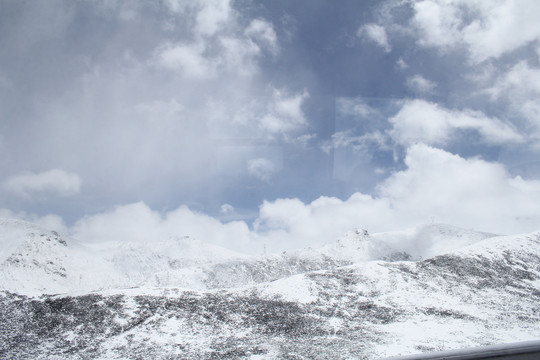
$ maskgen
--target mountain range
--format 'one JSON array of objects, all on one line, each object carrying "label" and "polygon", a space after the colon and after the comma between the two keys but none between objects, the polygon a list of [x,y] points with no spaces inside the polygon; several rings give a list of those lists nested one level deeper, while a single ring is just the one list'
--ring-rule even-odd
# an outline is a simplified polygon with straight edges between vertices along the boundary
[{"label": "mountain range", "polygon": [[319,248],[290,250],[277,254],[248,255],[235,252],[188,237],[177,237],[149,243],[98,243],[89,245],[29,223],[17,220],[0,220],[0,358],[71,359],[101,358],[107,359],[374,359],[391,356],[540,338],[540,233],[500,236],[434,223],[406,231],[372,234],[358,228]]}]

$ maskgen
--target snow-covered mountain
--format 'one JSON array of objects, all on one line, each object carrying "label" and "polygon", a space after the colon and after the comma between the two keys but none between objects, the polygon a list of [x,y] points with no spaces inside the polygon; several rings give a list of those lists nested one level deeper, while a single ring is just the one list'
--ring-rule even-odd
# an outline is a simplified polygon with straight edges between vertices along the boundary
[{"label": "snow-covered mountain", "polygon": [[406,260],[410,258],[407,253],[394,251],[389,245],[370,236],[362,230],[352,230],[344,236],[318,249],[301,249],[259,256],[249,256],[188,237],[173,237],[166,240],[147,242],[108,242],[83,245],[74,239],[62,237],[57,233],[26,222],[15,220],[1,220],[0,231],[3,251],[0,263],[0,288],[26,295],[52,294],[145,286],[158,287],[175,287],[200,290],[204,289],[241,287],[310,271],[329,269],[358,262],[377,259],[396,260]]},{"label": "snow-covered mountain", "polygon": [[[162,285],[154,280],[166,272],[175,273],[177,282],[172,277],[166,285],[173,285],[181,287],[197,287],[199,279],[197,267],[248,257],[217,246],[209,245],[188,237],[170,239],[166,241],[157,241],[150,243],[103,243],[90,246],[27,222],[16,220],[0,220],[0,289],[27,295],[33,295],[82,292],[116,288],[127,288],[150,284],[157,286]],[[184,273],[186,279],[182,283],[182,269],[192,269]]]},{"label": "snow-covered mountain", "polygon": [[0,289],[28,295],[35,295],[85,291],[116,287],[122,283],[122,279],[116,272],[112,264],[104,259],[98,254],[75,240],[62,237],[57,232],[44,229],[36,225],[17,220],[0,220],[0,246],[2,250],[0,257]]},{"label": "snow-covered mountain", "polygon": [[[318,249],[303,249],[257,257],[238,254],[188,238],[171,239],[155,245],[126,244],[112,248],[110,244],[90,249],[76,242],[27,223],[3,220],[0,224],[0,239],[2,246],[0,269],[0,358],[67,359],[95,358],[112,359],[138,358],[179,359],[377,359],[382,357],[540,338],[540,233],[510,236],[494,236],[443,225],[430,225],[402,233],[403,244],[397,241],[400,232],[369,235],[357,229]],[[25,294],[35,295],[41,286],[71,291],[77,275],[87,282],[104,280],[109,272],[110,282],[102,290],[86,291],[81,287],[74,293],[28,297],[16,286],[33,288]],[[117,280],[124,287],[127,274],[131,274],[132,288],[113,286]]]}]

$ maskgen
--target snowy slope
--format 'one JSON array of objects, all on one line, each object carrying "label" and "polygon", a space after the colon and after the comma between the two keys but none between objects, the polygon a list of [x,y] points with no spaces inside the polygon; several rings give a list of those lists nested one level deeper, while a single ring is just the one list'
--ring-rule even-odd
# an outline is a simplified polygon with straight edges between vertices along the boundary
[{"label": "snowy slope", "polygon": [[92,246],[126,279],[125,283],[134,286],[148,285],[153,286],[172,286],[198,289],[205,288],[204,280],[206,279],[205,270],[215,264],[234,261],[241,261],[251,257],[218,246],[206,243],[188,236],[182,237],[172,237],[164,241],[154,241],[146,243],[135,242],[123,243],[111,243],[99,244]]},{"label": "snowy slope", "polygon": [[73,359],[94,357],[112,359],[139,358],[168,359],[373,359],[404,354],[526,340],[540,337],[540,233],[490,238],[463,248],[420,261],[372,261],[295,275],[239,289],[192,291],[175,288],[140,288],[111,290],[76,296],[51,296],[38,299],[30,299],[12,293],[0,296],[0,331],[8,336],[0,339],[0,357],[48,359],[54,358]]},{"label": "snowy slope", "polygon": [[371,346],[370,352],[374,358],[490,344],[536,339],[540,337],[540,233],[523,235],[494,237],[454,251],[417,262],[373,262],[361,263],[329,271],[303,274],[258,286],[259,295],[265,299],[281,299],[304,304],[323,313],[332,312],[332,324],[337,335],[357,325],[359,318],[375,317],[364,326],[372,333],[385,334]]}]

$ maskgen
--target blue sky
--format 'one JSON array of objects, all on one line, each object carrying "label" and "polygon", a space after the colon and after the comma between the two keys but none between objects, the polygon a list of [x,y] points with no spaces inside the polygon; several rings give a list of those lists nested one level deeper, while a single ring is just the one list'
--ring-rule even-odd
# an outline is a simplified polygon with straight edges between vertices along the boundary
[{"label": "blue sky", "polygon": [[151,239],[185,234],[238,249],[258,249],[263,242],[276,249],[327,242],[353,227],[366,227],[372,231],[388,231],[434,221],[499,233],[535,231],[540,227],[540,61],[539,3],[535,0],[361,1],[78,1],[1,1],[0,7],[0,136],[0,216],[26,219],[59,229],[85,241]]}]

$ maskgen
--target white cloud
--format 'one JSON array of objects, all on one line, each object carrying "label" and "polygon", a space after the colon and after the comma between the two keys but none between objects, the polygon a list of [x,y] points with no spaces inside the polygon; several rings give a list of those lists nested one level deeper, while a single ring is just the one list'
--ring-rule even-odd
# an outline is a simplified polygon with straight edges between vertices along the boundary
[{"label": "white cloud", "polygon": [[[228,140],[232,150],[246,151],[245,142],[263,140],[265,144],[285,138],[296,140],[305,121],[302,112],[294,111],[296,94],[284,87],[274,92],[266,77],[261,75],[258,61],[265,56],[272,56],[270,48],[279,47],[279,42],[270,21],[240,18],[230,2],[188,1],[169,1],[169,8],[139,5],[130,10],[137,12],[130,24],[121,24],[108,36],[97,34],[101,48],[80,60],[73,60],[75,72],[63,73],[66,77],[52,81],[63,89],[40,106],[39,119],[30,119],[20,123],[6,145],[21,155],[17,157],[31,168],[43,166],[70,169],[92,184],[92,193],[101,193],[90,202],[106,201],[108,206],[120,202],[142,199],[152,202],[167,192],[170,198],[192,195],[210,185],[215,177],[228,171],[247,176],[246,163],[248,159],[264,156],[251,146],[246,152],[253,151],[233,167],[231,162],[216,164],[220,159],[221,145],[216,138]],[[256,99],[257,106],[247,114],[245,123],[236,122],[237,115],[250,99]],[[119,35],[127,29],[140,30],[141,38]],[[160,28],[161,19],[169,23],[167,30]],[[99,26],[98,18],[91,18],[91,26]],[[119,11],[113,3],[108,11]],[[94,40],[93,30],[85,35]],[[225,184],[214,185],[221,192]],[[14,159],[5,159],[3,163],[14,163]],[[214,117],[222,123],[215,127]],[[119,48],[126,50],[116,57]],[[210,15],[217,11],[227,15]],[[66,32],[63,41],[70,37]],[[225,181],[235,181],[230,176]],[[225,104],[218,108],[213,104]],[[0,144],[4,145],[3,135]]]},{"label": "white cloud", "polygon": [[532,68],[525,62],[520,62],[504,73],[496,78],[492,86],[485,91],[490,95],[493,101],[508,100],[512,110],[522,115],[528,122],[527,127],[533,132],[532,136],[536,136],[537,139],[540,138],[540,123],[538,120],[540,116],[540,105],[538,101],[540,97],[540,68]]},{"label": "white cloud", "polygon": [[432,93],[435,89],[437,85],[436,83],[418,74],[407,78],[406,85],[413,91],[422,94],[427,94]]},{"label": "white cloud", "polygon": [[249,160],[247,165],[248,167],[248,172],[250,175],[255,177],[262,181],[269,181],[273,174],[277,172],[278,170],[277,166],[270,160],[265,158],[258,158]]},{"label": "white cloud", "polygon": [[480,12],[481,16],[474,20],[463,29],[464,40],[468,45],[474,59],[480,61],[492,56],[496,58],[503,54],[540,39],[540,25],[537,14],[540,13],[540,3],[535,0],[523,0],[519,1],[509,0],[494,2],[488,2],[477,0],[475,10]]},{"label": "white cloud", "polygon": [[301,93],[293,95],[289,95],[282,91],[274,89],[273,100],[269,105],[266,115],[260,119],[259,126],[266,131],[272,134],[281,134],[287,137],[287,133],[298,130],[307,124],[302,108],[303,103],[309,96],[308,92],[305,90]]},{"label": "white cloud", "polygon": [[406,160],[407,169],[392,175],[380,187],[380,196],[390,200],[394,212],[403,220],[433,216],[448,223],[469,227],[481,228],[496,232],[533,231],[539,218],[540,181],[526,181],[518,177],[512,178],[501,164],[488,162],[477,158],[465,159],[447,152],[424,145],[414,145],[408,149]]},{"label": "white cloud", "polygon": [[215,78],[221,75],[232,74],[246,76],[254,74],[257,70],[256,59],[260,53],[259,47],[253,42],[248,39],[238,38],[234,36],[221,36],[217,41],[218,45],[211,45],[206,40],[200,39],[193,43],[165,44],[158,48],[155,52],[153,63],[159,67],[177,72],[188,78],[199,79],[210,79]]},{"label": "white cloud", "polygon": [[267,49],[272,55],[276,55],[279,49],[278,38],[271,23],[263,19],[256,19],[250,22],[248,26],[243,29],[238,20],[238,15],[231,6],[230,1],[226,0],[198,1],[180,1],[169,1],[169,7],[186,21],[196,18],[192,28],[193,36],[187,40],[175,42],[167,42],[157,47],[151,63],[159,67],[178,72],[189,78],[200,79],[210,79],[226,74],[232,74],[244,76],[252,76],[257,70],[257,59],[262,53],[261,49]]},{"label": "white cloud", "polygon": [[540,181],[527,181],[518,177],[512,178],[500,164],[488,162],[477,158],[465,159],[442,150],[423,145],[414,145],[408,149],[405,170],[393,174],[380,185],[377,197],[356,193],[346,200],[324,197],[307,204],[297,199],[279,199],[272,202],[265,202],[260,208],[260,215],[254,227],[260,238],[265,238],[268,243],[285,247],[290,247],[328,242],[355,227],[366,227],[372,232],[397,230],[428,222],[433,217],[444,223],[498,233],[510,233],[536,231],[540,220]]},{"label": "white cloud", "polygon": [[291,248],[301,246],[316,246],[334,240],[353,228],[363,225],[367,226],[380,225],[380,220],[390,218],[389,206],[385,199],[376,199],[368,195],[357,193],[345,201],[331,197],[321,197],[307,205],[298,199],[280,199],[270,202],[266,201],[261,205],[259,217],[255,223],[255,231],[270,244],[272,248]]},{"label": "white cloud", "polygon": [[220,138],[234,137],[256,142],[268,144],[278,141],[284,141],[290,144],[301,145],[308,142],[313,136],[305,133],[308,122],[305,116],[303,108],[304,103],[309,96],[308,92],[291,93],[283,89],[269,88],[266,96],[246,96],[239,99],[235,97],[228,101],[216,101],[209,104],[206,110],[206,118],[213,136]]},{"label": "white cloud", "polygon": [[404,70],[408,68],[409,66],[405,61],[404,59],[400,57],[396,62],[396,67],[401,70]]},{"label": "white cloud", "polygon": [[362,153],[368,150],[371,146],[375,146],[380,149],[389,149],[388,142],[388,136],[379,131],[370,132],[360,135],[356,135],[350,130],[345,130],[334,133],[330,142],[323,143],[322,149],[327,153],[332,149],[351,147],[356,152]]},{"label": "white cloud", "polygon": [[458,44],[461,40],[460,30],[461,26],[461,20],[459,16],[459,10],[453,1],[440,1],[426,0],[413,3],[413,8],[415,12],[413,19],[413,24],[417,27],[420,32],[420,36],[419,40],[420,44],[427,46],[435,46],[445,48]]},{"label": "white cloud", "polygon": [[373,23],[369,23],[371,24],[366,24],[361,27],[360,28],[357,33],[358,36],[363,37],[369,40],[375,42],[379,46],[387,52],[391,52],[391,48],[386,31],[384,27]]},{"label": "white cloud", "polygon": [[[88,242],[113,241],[152,241],[180,235],[190,235],[204,241],[242,251],[257,252],[264,242],[271,251],[308,246],[318,246],[341,236],[352,228],[363,227],[372,232],[398,230],[428,222],[433,218],[444,223],[498,233],[528,232],[537,230],[540,222],[540,181],[530,181],[517,177],[511,177],[502,165],[475,158],[468,159],[425,145],[413,145],[408,149],[405,161],[406,168],[389,176],[379,187],[377,194],[373,196],[357,193],[345,200],[331,197],[321,197],[307,204],[297,199],[279,199],[262,203],[252,231],[243,220],[223,223],[207,215],[195,212],[184,206],[165,213],[154,211],[142,202],[119,206],[110,211],[85,217],[76,222],[68,231],[76,238]],[[0,216],[24,218],[41,224],[47,227],[65,230],[65,225],[58,216],[37,217],[0,210]],[[225,204],[222,208],[227,212],[231,210],[232,206]]]},{"label": "white cloud", "polygon": [[263,19],[253,19],[245,30],[245,34],[249,37],[260,43],[266,47],[274,56],[279,52],[279,47],[276,33],[271,23]]},{"label": "white cloud", "polygon": [[297,137],[291,142],[293,143],[304,148],[308,147],[309,143],[316,139],[317,139],[317,134],[313,133],[305,133],[307,134],[303,134]]},{"label": "white cloud", "polygon": [[15,219],[27,221],[38,225],[50,230],[54,230],[62,234],[68,234],[68,228],[61,216],[54,214],[49,214],[42,216],[37,216],[39,215],[23,212],[15,212],[4,208],[0,208],[0,218],[7,219]]},{"label": "white cloud", "polygon": [[242,76],[249,76],[254,74],[257,70],[256,58],[260,55],[261,51],[257,44],[247,39],[242,39],[234,37],[220,37],[220,43],[223,49],[223,52],[219,61],[220,68],[230,72],[232,72]]},{"label": "white cloud", "polygon": [[351,115],[356,116],[361,118],[366,117],[371,114],[376,113],[376,110],[366,103],[364,99],[360,98],[344,98],[342,97],[337,99],[336,103],[337,111],[341,114]]},{"label": "white cloud", "polygon": [[517,64],[497,79],[493,87],[492,87],[486,91],[496,100],[500,98],[503,95],[517,94],[517,96],[521,98],[523,97],[536,96],[540,95],[540,68],[531,68],[526,62],[522,61]]},{"label": "white cloud", "polygon": [[230,20],[232,11],[229,0],[210,0],[212,1],[205,0],[198,3],[203,4],[202,9],[197,13],[195,31],[200,34],[208,36],[216,34],[222,27],[225,24]]},{"label": "white cloud", "polygon": [[70,230],[72,235],[77,239],[88,242],[117,241],[139,241],[148,242],[167,239],[173,236],[182,236],[187,235],[192,236],[202,241],[240,250],[250,251],[249,247],[253,245],[249,228],[244,222],[238,221],[223,223],[207,215],[195,212],[184,205],[170,212],[160,213],[151,209],[145,203],[139,202],[117,207],[111,211],[84,217],[76,223]]},{"label": "white cloud", "polygon": [[228,204],[222,204],[220,208],[220,212],[224,214],[228,214],[233,213],[235,209],[234,208],[232,205]]},{"label": "white cloud", "polygon": [[389,132],[394,141],[400,144],[407,145],[421,142],[432,145],[444,145],[450,142],[459,131],[476,131],[484,143],[493,144],[516,143],[525,141],[523,137],[510,125],[496,118],[489,118],[479,111],[465,110],[452,110],[444,108],[434,103],[423,100],[410,100],[405,102],[399,112],[389,120],[393,127]]},{"label": "white cloud", "polygon": [[229,0],[166,0],[165,3],[171,11],[180,14],[195,13],[194,31],[197,36],[212,36],[226,28],[234,19],[234,11],[231,7]]},{"label": "white cloud", "polygon": [[476,0],[425,0],[414,2],[413,7],[415,13],[412,20],[412,24],[418,31],[420,44],[439,48],[445,50],[455,46],[465,46],[469,51],[471,60],[475,62],[481,62],[491,57],[497,58],[520,47],[530,44],[540,38],[540,23],[537,16],[540,11],[540,2],[533,0],[523,0],[519,1],[507,0],[490,1]]},{"label": "white cloud", "polygon": [[195,78],[206,78],[213,77],[216,72],[218,63],[213,59],[207,58],[204,54],[205,48],[203,43],[196,43],[192,44],[179,44],[175,45],[171,44],[166,44],[156,51],[156,60],[159,65],[167,69],[181,71],[185,76]]},{"label": "white cloud", "polygon": [[79,193],[82,181],[80,177],[74,173],[69,173],[60,169],[53,169],[40,173],[34,173],[30,172],[14,175],[5,180],[3,184],[4,189],[19,196],[26,197],[30,197],[35,194],[44,193],[50,193],[62,196],[69,196]]}]

